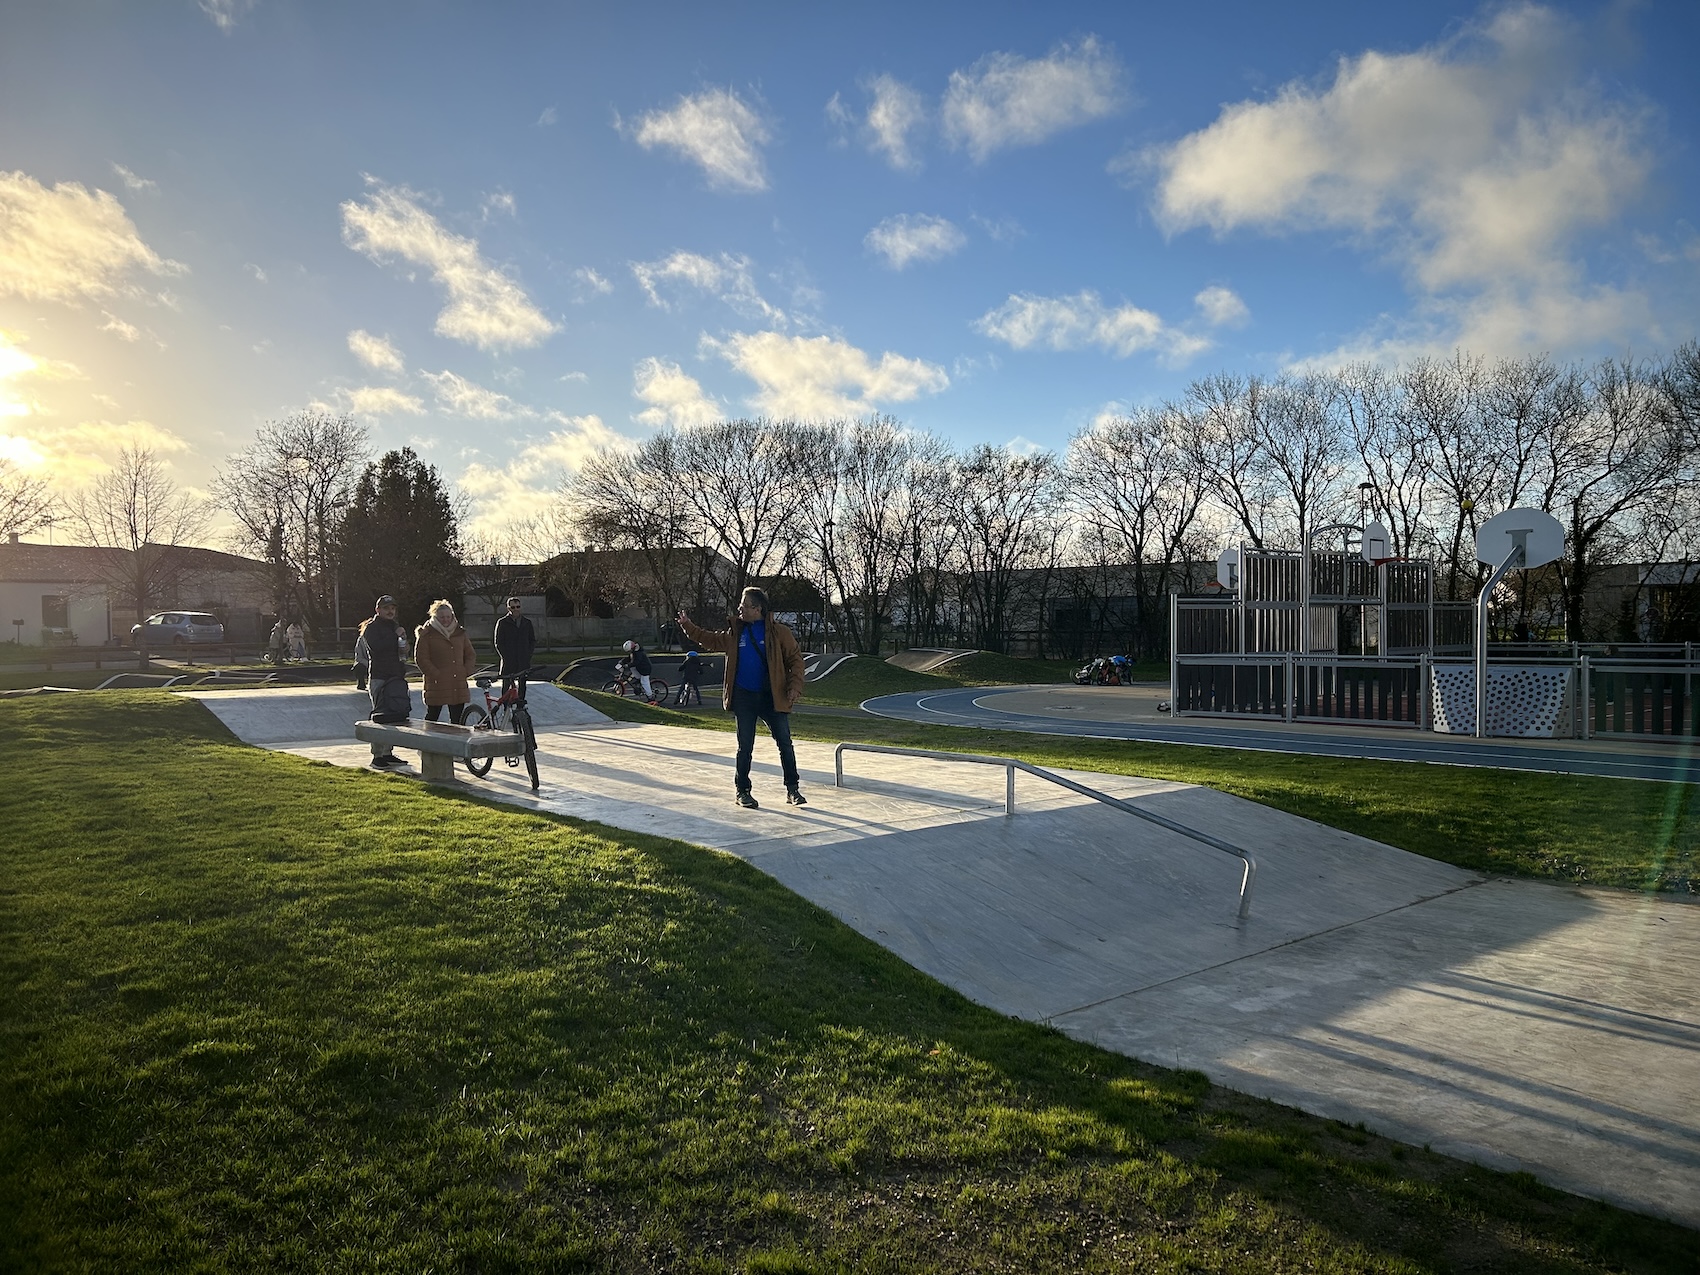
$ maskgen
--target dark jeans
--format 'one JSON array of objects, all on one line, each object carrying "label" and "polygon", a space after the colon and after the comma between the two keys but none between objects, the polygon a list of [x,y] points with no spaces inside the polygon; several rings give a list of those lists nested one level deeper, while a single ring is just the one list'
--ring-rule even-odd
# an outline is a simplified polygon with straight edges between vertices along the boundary
[{"label": "dark jeans", "polygon": [[451,722],[457,725],[462,724],[467,705],[463,704],[437,705],[426,705],[425,720],[433,722],[439,721],[442,710],[446,707],[449,713]]},{"label": "dark jeans", "polygon": [[501,676],[502,688],[504,697],[510,688],[517,683],[518,688],[517,697],[517,703],[522,705],[526,703],[526,696],[527,678],[523,675],[515,677],[511,676]]},{"label": "dark jeans", "polygon": [[735,717],[737,740],[736,785],[739,791],[749,791],[751,787],[750,774],[757,720],[764,722],[778,747],[785,785],[788,789],[797,787],[800,782],[790,730],[789,714],[776,711],[770,688],[754,691],[734,686],[732,708]]}]

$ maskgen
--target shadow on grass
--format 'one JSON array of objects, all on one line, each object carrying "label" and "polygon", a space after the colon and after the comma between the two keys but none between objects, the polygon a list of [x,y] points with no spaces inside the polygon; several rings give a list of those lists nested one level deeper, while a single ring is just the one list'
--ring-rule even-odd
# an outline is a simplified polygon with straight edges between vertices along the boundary
[{"label": "shadow on grass", "polygon": [[1690,1270],[1693,1233],[1213,1088],[1200,1075],[1153,1068],[969,1004],[736,858],[239,746],[199,704],[156,694],[5,704],[0,744],[18,803],[0,863],[0,1214],[0,1267],[62,1269],[390,1266],[402,1269],[829,1270],[1315,1269]]}]

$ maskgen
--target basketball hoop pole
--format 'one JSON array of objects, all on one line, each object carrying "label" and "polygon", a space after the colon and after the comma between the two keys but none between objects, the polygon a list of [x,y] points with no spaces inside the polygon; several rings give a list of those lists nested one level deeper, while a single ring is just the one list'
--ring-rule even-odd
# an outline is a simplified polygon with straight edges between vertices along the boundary
[{"label": "basketball hoop pole", "polygon": [[1476,606],[1475,697],[1475,738],[1486,738],[1487,686],[1488,601],[1491,594],[1505,575],[1523,565],[1526,558],[1526,540],[1530,533],[1526,530],[1509,531],[1514,543],[1511,551],[1490,577],[1478,597]]}]

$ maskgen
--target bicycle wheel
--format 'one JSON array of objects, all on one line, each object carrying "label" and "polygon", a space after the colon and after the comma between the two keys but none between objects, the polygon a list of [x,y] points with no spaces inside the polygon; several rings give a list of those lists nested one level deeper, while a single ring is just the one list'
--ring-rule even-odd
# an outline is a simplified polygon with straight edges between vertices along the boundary
[{"label": "bicycle wheel", "polygon": [[624,683],[616,680],[610,680],[601,687],[601,691],[604,693],[623,695],[624,691]]},{"label": "bicycle wheel", "polygon": [[[477,732],[491,732],[493,724],[489,714],[482,705],[468,704],[462,723]],[[462,759],[469,773],[481,778],[487,775],[493,763],[493,757],[486,756]]]},{"label": "bicycle wheel", "polygon": [[516,705],[513,710],[514,725],[523,742],[525,763],[533,791],[537,791],[540,785],[536,756],[536,741],[529,710]]},{"label": "bicycle wheel", "polygon": [[669,692],[669,685],[661,679],[652,676],[651,681],[654,703],[664,703]]}]

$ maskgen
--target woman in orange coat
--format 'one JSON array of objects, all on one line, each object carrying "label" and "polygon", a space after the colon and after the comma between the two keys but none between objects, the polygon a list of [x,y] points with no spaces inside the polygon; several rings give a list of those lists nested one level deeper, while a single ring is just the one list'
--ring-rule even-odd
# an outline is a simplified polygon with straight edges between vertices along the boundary
[{"label": "woman in orange coat", "polygon": [[426,721],[438,721],[444,706],[448,708],[451,721],[458,725],[462,722],[470,695],[469,680],[477,668],[477,658],[471,641],[465,630],[458,624],[452,604],[445,599],[432,603],[430,618],[416,630],[415,659],[424,675],[423,697],[426,707]]}]

